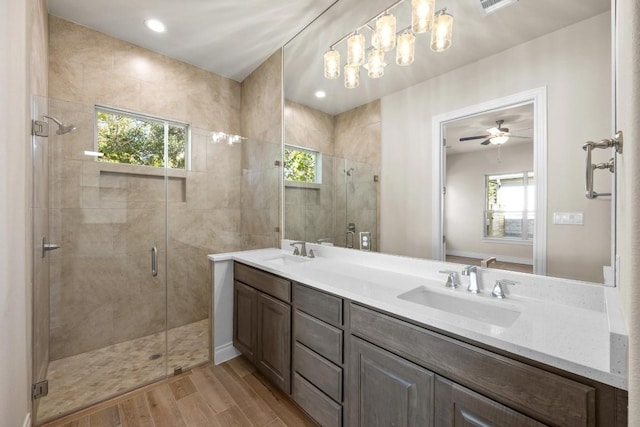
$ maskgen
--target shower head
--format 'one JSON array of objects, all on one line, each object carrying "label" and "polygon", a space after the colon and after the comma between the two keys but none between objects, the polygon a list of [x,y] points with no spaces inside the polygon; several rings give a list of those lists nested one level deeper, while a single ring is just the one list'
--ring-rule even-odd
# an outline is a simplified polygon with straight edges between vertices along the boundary
[{"label": "shower head", "polygon": [[351,176],[353,171],[354,171],[354,168],[350,168],[349,170],[344,170],[344,172],[345,172],[347,176]]},{"label": "shower head", "polygon": [[72,124],[68,125],[63,124],[61,121],[54,117],[46,115],[43,115],[44,118],[46,118],[50,119],[55,122],[58,126],[58,131],[57,129],[56,134],[61,135],[72,132],[72,131],[76,130],[76,126]]}]

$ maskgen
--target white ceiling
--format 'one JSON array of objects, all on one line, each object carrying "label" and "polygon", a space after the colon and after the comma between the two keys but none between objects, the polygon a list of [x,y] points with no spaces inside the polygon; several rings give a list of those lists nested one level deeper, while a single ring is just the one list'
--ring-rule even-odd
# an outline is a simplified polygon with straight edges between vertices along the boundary
[{"label": "white ceiling", "polygon": [[[240,82],[324,10],[332,4],[335,0],[48,0],[48,7],[51,14],[74,22],[165,55],[200,67]],[[153,33],[145,27],[144,21],[151,18],[159,19],[166,25],[167,31],[162,34]]]}]

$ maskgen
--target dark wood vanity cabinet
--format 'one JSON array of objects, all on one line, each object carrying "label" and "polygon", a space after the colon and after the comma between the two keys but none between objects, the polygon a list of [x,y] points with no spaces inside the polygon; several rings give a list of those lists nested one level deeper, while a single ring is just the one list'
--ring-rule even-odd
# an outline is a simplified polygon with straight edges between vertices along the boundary
[{"label": "dark wood vanity cabinet", "polygon": [[323,427],[430,426],[541,426],[626,427],[626,391],[518,357],[495,352],[437,332],[389,313],[370,308],[235,262],[234,275],[234,344],[263,374],[284,391],[317,422]]},{"label": "dark wood vanity cabinet", "polygon": [[234,269],[234,301],[233,324],[233,342],[235,347],[256,366],[261,373],[287,394],[291,394],[291,299],[290,282],[281,278],[235,262]]},{"label": "dark wood vanity cabinet", "polygon": [[294,342],[293,364],[294,368],[293,395],[294,401],[323,427],[338,427],[343,425],[343,393],[344,351],[343,300],[338,297],[295,283],[293,291],[294,318],[293,322]]},{"label": "dark wood vanity cabinet", "polygon": [[348,425],[361,427],[377,426],[433,427],[434,384],[435,374],[419,366],[358,338],[351,336],[350,341],[350,354],[348,394],[347,399],[349,403]]}]

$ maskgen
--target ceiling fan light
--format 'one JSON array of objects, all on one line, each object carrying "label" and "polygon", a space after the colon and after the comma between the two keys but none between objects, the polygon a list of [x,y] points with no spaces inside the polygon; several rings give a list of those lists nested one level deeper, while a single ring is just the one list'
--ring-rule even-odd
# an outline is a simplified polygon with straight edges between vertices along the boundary
[{"label": "ceiling fan light", "polygon": [[392,50],[396,44],[396,19],[394,15],[390,14],[385,14],[376,20],[376,34],[377,42],[382,50],[386,52]]},{"label": "ceiling fan light", "polygon": [[434,19],[432,32],[431,35],[431,50],[435,52],[442,52],[446,50],[451,46],[452,40],[453,16],[447,13],[445,9],[437,13]]},{"label": "ceiling fan light", "polygon": [[435,5],[435,0],[412,0],[412,31],[416,34],[424,33],[432,29]]},{"label": "ceiling fan light", "polygon": [[324,77],[331,80],[339,78],[340,74],[340,53],[334,49],[330,49],[324,53]]},{"label": "ceiling fan light", "polygon": [[497,145],[501,145],[507,142],[509,138],[509,136],[498,136],[490,138],[491,145],[492,144]]},{"label": "ceiling fan light", "polygon": [[347,40],[347,64],[352,65],[359,66],[364,64],[365,60],[365,38],[363,35],[356,32],[351,36]]},{"label": "ceiling fan light", "polygon": [[397,37],[396,59],[396,63],[401,66],[406,66],[411,64],[414,62],[415,54],[415,36],[411,32],[407,31]]},{"label": "ceiling fan light", "polygon": [[347,64],[344,68],[344,84],[346,88],[357,88],[359,85],[359,66]]},{"label": "ceiling fan light", "polygon": [[371,78],[381,78],[384,74],[384,69],[386,65],[384,58],[384,51],[381,49],[374,49],[369,52],[367,65],[368,75]]}]

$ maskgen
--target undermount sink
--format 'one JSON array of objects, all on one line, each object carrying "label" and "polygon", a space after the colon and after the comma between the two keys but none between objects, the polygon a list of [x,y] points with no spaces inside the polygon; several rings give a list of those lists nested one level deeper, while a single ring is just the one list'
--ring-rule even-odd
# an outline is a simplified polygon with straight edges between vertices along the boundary
[{"label": "undermount sink", "polygon": [[494,305],[481,301],[474,301],[470,299],[429,290],[427,287],[422,286],[397,296],[401,299],[433,308],[439,310],[447,312],[497,326],[504,327],[510,327],[521,314],[512,304],[508,307],[500,306],[502,304],[507,304],[497,300]]},{"label": "undermount sink", "polygon": [[286,254],[282,254],[277,256],[265,259],[263,261],[281,266],[298,264],[310,261],[310,258],[305,257]]}]

